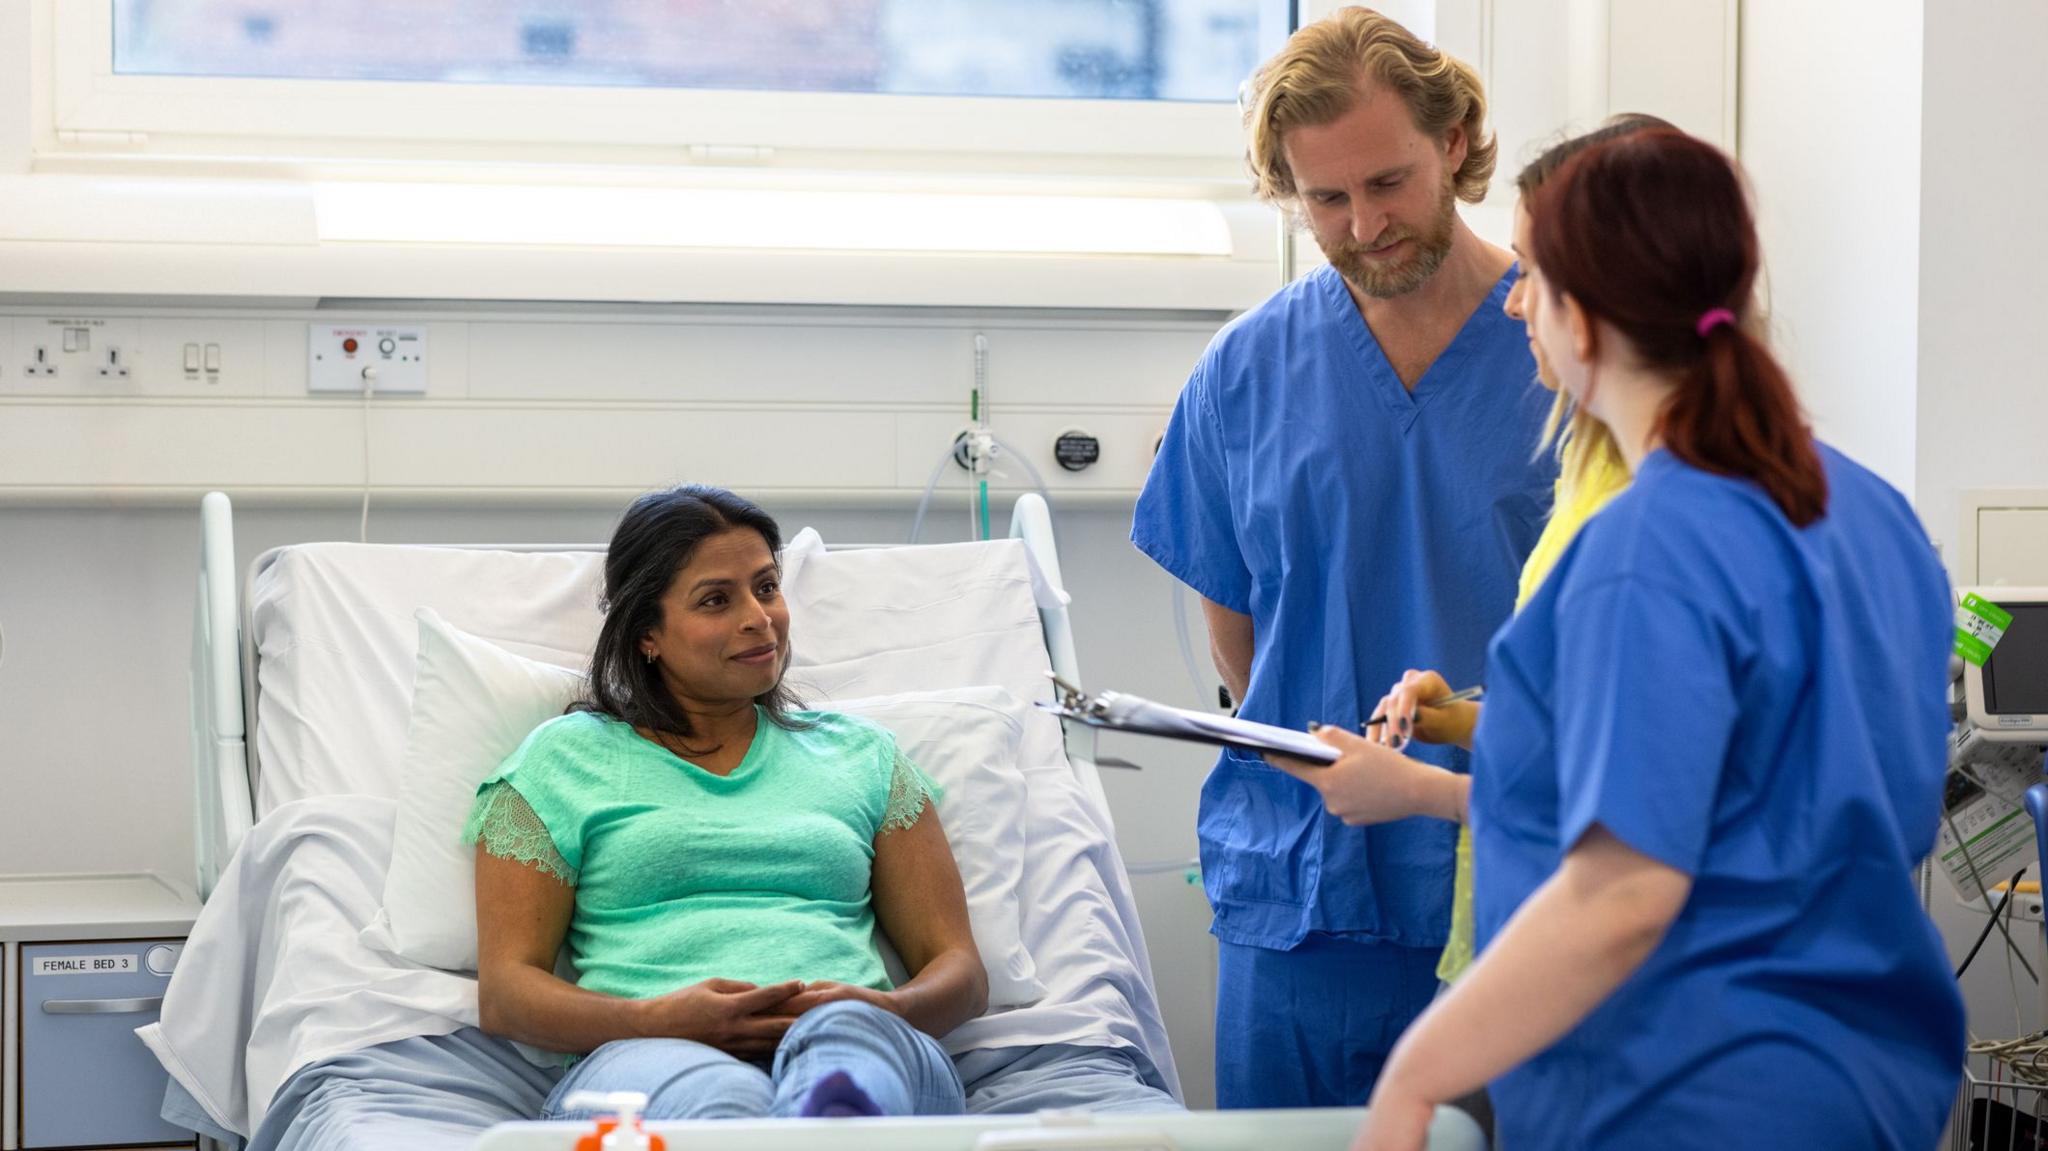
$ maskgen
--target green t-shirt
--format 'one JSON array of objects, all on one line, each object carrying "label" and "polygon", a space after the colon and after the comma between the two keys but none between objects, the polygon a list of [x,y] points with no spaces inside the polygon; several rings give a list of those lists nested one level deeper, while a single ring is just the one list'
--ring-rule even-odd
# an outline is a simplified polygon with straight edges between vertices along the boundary
[{"label": "green t-shirt", "polygon": [[[938,786],[901,756],[890,732],[866,720],[831,712],[794,712],[809,728],[789,731],[762,718],[744,759],[723,778],[689,763],[610,717],[578,711],[540,725],[482,786],[464,834],[494,854],[538,863],[577,888],[568,941],[581,988],[627,998],[651,998],[712,977],[757,983],[828,980],[886,990],[892,987],[877,950],[870,884],[875,839],[887,828],[910,826],[940,794]],[[520,824],[537,817],[547,843],[521,842]]]}]

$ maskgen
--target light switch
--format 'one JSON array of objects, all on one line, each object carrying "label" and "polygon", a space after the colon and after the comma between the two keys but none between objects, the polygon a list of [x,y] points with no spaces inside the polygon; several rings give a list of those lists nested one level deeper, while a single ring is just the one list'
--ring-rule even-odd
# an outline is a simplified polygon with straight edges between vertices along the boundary
[{"label": "light switch", "polygon": [[72,353],[90,350],[90,330],[83,328],[64,328],[64,348],[66,352]]},{"label": "light switch", "polygon": [[204,354],[205,370],[210,373],[217,373],[221,371],[222,362],[221,345],[214,343],[210,343],[205,346]]},{"label": "light switch", "polygon": [[201,363],[201,355],[200,346],[195,343],[189,343],[183,346],[183,362],[184,370],[188,373],[195,374],[200,371]]}]

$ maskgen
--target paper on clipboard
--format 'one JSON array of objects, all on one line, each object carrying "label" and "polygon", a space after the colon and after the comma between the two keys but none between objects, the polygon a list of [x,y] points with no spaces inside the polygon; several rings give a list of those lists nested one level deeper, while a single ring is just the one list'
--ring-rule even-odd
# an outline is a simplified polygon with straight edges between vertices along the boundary
[{"label": "paper on clipboard", "polygon": [[1056,705],[1039,704],[1046,710],[1097,728],[1234,748],[1255,753],[1274,752],[1315,763],[1328,764],[1340,757],[1337,751],[1306,732],[1175,707],[1119,692],[1087,693],[1054,677],[1060,702]]}]

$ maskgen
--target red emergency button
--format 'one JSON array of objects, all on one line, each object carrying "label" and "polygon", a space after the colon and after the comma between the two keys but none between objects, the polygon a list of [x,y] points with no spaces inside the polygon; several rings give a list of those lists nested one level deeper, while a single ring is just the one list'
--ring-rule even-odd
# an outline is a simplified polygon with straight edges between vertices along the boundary
[{"label": "red emergency button", "polygon": [[351,337],[345,339],[342,346],[345,353],[354,354],[358,349],[359,345],[357,340]]}]

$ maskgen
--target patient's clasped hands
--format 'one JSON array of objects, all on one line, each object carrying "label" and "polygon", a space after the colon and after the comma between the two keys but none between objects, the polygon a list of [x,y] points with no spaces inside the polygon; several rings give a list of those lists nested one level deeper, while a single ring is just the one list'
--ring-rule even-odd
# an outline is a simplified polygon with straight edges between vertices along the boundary
[{"label": "patient's clasped hands", "polygon": [[713,978],[655,998],[640,1001],[643,1038],[686,1038],[743,1059],[756,1060],[772,1056],[788,1028],[804,1013],[831,1002],[857,1000],[895,1011],[888,993],[842,983],[789,981],[763,986],[741,981]]},{"label": "patient's clasped hands", "polygon": [[640,1001],[640,1019],[643,1038],[685,1038],[748,1060],[771,1056],[796,1016],[781,1010],[804,990],[804,984],[795,980],[761,987],[740,981],[713,978],[663,995]]}]

